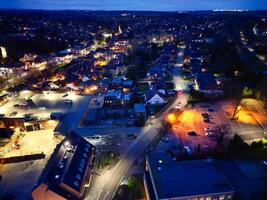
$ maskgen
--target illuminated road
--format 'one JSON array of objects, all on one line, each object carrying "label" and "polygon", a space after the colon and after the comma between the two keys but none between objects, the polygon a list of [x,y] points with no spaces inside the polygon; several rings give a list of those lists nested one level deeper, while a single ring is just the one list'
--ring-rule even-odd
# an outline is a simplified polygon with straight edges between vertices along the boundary
[{"label": "illuminated road", "polygon": [[91,187],[89,192],[84,199],[89,200],[103,200],[112,199],[116,192],[117,188],[123,179],[127,172],[134,162],[141,154],[145,152],[146,148],[153,140],[157,135],[159,131],[162,126],[160,117],[159,119],[155,119],[153,125],[150,125],[144,128],[142,132],[136,140],[122,156],[120,160],[113,169],[106,171],[100,176],[96,177],[94,183]]},{"label": "illuminated road", "polygon": [[[121,157],[120,161],[115,165],[115,167],[110,170],[105,171],[99,176],[95,176],[93,182],[90,187],[89,191],[85,195],[85,200],[109,200],[113,198],[117,189],[119,185],[122,181],[130,168],[133,164],[136,159],[141,155],[145,153],[147,147],[153,140],[157,135],[162,127],[162,120],[165,113],[163,113],[161,117],[155,119],[151,121],[154,123],[143,128],[142,132],[131,146],[125,152]],[[182,66],[183,62],[183,54],[184,50],[183,49],[179,51],[177,62],[174,68],[174,79],[176,87],[180,89],[187,89],[186,82],[182,79],[181,75],[181,71],[180,67]],[[181,102],[181,109],[187,104],[187,94],[182,94],[177,96],[177,100],[169,107],[169,109],[175,106],[179,102]]]},{"label": "illuminated road", "polygon": [[177,61],[178,62],[174,65],[173,74],[173,81],[175,85],[174,84],[174,88],[176,91],[181,90],[188,90],[188,82],[186,81],[182,78],[182,74],[181,67],[183,66],[184,54],[184,49],[181,49],[178,54]]}]

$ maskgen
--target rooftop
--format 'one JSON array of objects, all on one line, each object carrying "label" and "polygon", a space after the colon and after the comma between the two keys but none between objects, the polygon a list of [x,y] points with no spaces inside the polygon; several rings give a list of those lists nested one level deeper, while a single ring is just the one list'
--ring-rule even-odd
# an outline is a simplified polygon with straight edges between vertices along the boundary
[{"label": "rooftop", "polygon": [[[90,165],[90,159],[93,154],[94,146],[89,143],[84,139],[78,135],[73,132],[63,140],[56,148],[51,156],[37,183],[36,189],[41,183],[47,184],[49,190],[51,190],[57,193],[66,198],[76,199],[75,195],[71,192],[74,190],[79,193],[82,193],[83,183],[86,178],[88,169]],[[62,184],[66,185],[73,190],[67,191],[66,187],[62,187]]]},{"label": "rooftop", "polygon": [[146,110],[145,105],[141,103],[136,103],[135,105],[134,103],[134,108],[135,112],[144,112],[145,114]]},{"label": "rooftop", "polygon": [[212,194],[217,193],[229,192],[233,192],[233,188],[229,184],[225,177],[215,168],[212,161],[206,160],[179,161],[174,161],[169,157],[165,154],[158,154],[153,154],[147,157],[155,185],[159,199],[191,196]]}]

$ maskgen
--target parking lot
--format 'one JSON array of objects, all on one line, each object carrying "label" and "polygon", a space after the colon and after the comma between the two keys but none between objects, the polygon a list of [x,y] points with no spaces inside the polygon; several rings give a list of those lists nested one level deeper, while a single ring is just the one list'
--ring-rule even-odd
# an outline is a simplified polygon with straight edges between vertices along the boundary
[{"label": "parking lot", "polygon": [[49,119],[51,112],[60,112],[64,114],[63,120],[60,126],[61,131],[64,132],[68,131],[79,123],[80,119],[88,104],[92,95],[87,95],[83,96],[81,95],[77,95],[76,92],[68,92],[62,93],[51,91],[45,91],[41,93],[37,93],[27,90],[20,92],[19,96],[0,107],[0,113],[7,117],[24,117],[25,121],[42,120]]},{"label": "parking lot", "polygon": [[36,182],[44,167],[50,157],[56,146],[60,141],[60,139],[54,137],[53,132],[53,128],[51,125],[51,129],[42,130],[29,132],[24,132],[18,141],[19,148],[12,148],[3,156],[6,157],[21,156],[25,155],[34,154],[41,152],[45,153],[45,158],[41,159],[16,163],[6,164],[1,167],[0,172],[2,179],[0,183],[0,200],[3,196],[15,194],[20,198],[15,199],[30,199],[31,190]]},{"label": "parking lot", "polygon": [[236,116],[238,118],[235,120],[231,120],[236,105],[236,101],[230,101],[232,100],[219,102],[217,106],[220,106],[227,117],[229,124],[231,128],[231,132],[234,134],[235,133],[240,134],[243,139],[247,142],[250,142],[254,140],[258,140],[263,138],[266,137],[267,121],[267,115],[266,108],[264,108],[263,102],[253,99],[244,99],[239,111]]},{"label": "parking lot", "polygon": [[[207,110],[211,108],[205,108],[201,105],[196,105],[194,108],[186,109],[182,113],[179,118],[179,122],[174,125],[173,128],[175,132],[180,139],[181,141],[184,146],[188,146],[193,149],[197,147],[199,145],[203,146],[207,146],[211,149],[216,147],[217,143],[214,139],[216,135],[215,131],[214,131],[220,123],[220,121],[217,116],[216,112],[210,112]],[[206,113],[209,117],[203,117],[202,114]],[[208,119],[210,119],[206,122],[204,122]],[[207,134],[212,133],[209,135]],[[215,135],[210,135],[213,134]]]},{"label": "parking lot", "polygon": [[224,144],[227,144],[235,133],[239,134],[245,141],[249,143],[255,140],[258,140],[266,137],[267,119],[266,110],[261,102],[253,99],[245,99],[244,105],[237,116],[238,120],[231,120],[236,105],[236,101],[226,100],[217,102],[213,104],[209,103],[200,103],[191,108],[186,108],[179,117],[179,121],[172,126],[175,133],[181,141],[182,145],[187,146],[193,150],[198,145],[208,147],[211,149],[216,148],[217,142],[223,132]]}]

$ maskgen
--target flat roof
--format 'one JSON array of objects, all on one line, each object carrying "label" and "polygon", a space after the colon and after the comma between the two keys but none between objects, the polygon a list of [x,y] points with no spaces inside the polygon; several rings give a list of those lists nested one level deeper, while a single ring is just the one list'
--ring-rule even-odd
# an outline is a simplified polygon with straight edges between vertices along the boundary
[{"label": "flat roof", "polygon": [[227,180],[215,167],[212,161],[206,160],[177,161],[173,161],[167,154],[160,154],[156,153],[149,156],[147,158],[151,171],[152,177],[156,188],[156,192],[159,199],[181,197],[196,196],[212,194],[230,192],[234,192],[233,188],[229,184]]},{"label": "flat roof", "polygon": [[135,112],[146,112],[145,105],[141,103],[136,103],[135,105],[134,103],[134,108]]},{"label": "flat roof", "polygon": [[61,185],[62,183],[67,185],[76,191],[80,193],[83,187],[83,183],[87,175],[88,167],[90,164],[91,157],[93,154],[94,148],[95,147],[80,136],[72,132],[72,133],[65,138],[57,147],[51,156],[38,181],[36,187],[42,183],[47,184],[49,189],[67,198],[76,199],[71,192],[64,189]]}]

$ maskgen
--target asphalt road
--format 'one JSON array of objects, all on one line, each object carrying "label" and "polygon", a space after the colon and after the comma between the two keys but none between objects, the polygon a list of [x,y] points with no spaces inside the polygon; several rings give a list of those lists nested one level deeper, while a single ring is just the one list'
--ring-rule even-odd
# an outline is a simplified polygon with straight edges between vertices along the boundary
[{"label": "asphalt road", "polygon": [[[85,196],[85,200],[108,200],[113,198],[117,190],[119,185],[122,181],[130,168],[133,164],[136,159],[141,155],[145,153],[146,149],[148,146],[158,134],[162,127],[162,123],[164,112],[163,115],[159,118],[152,120],[153,124],[148,126],[144,127],[142,131],[136,140],[121,157],[120,161],[116,165],[115,167],[110,170],[105,171],[99,176],[95,176],[93,181],[90,187],[89,191],[86,192]],[[183,56],[184,49],[181,49],[178,54],[177,64],[174,67],[174,73],[175,89],[180,89],[186,90],[186,84],[181,77],[181,72],[180,68],[183,63]],[[179,102],[181,102],[181,108],[187,104],[187,94],[178,95],[176,101],[169,107],[171,108],[175,106]]]}]

